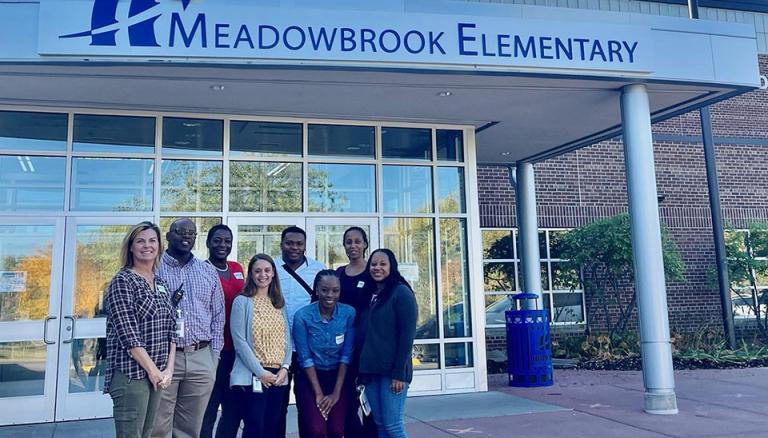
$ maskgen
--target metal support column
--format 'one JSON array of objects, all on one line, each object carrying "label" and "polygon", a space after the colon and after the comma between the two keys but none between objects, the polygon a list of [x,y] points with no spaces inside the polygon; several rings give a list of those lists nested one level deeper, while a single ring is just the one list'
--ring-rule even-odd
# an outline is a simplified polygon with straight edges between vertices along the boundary
[{"label": "metal support column", "polygon": [[645,412],[653,414],[677,414],[677,409],[669,328],[667,302],[655,173],[648,91],[644,84],[633,84],[624,87],[621,98],[621,111],[623,127],[625,160],[634,263],[635,276],[645,392]]},{"label": "metal support column", "polygon": [[[529,300],[523,301],[523,305],[530,307],[535,305],[538,309],[542,309],[541,266],[539,249],[534,170],[532,163],[524,162],[518,162],[516,168],[517,183],[516,188],[516,196],[519,243],[518,251],[522,269],[523,281],[521,290],[527,293],[532,293],[538,296],[537,301]],[[530,308],[528,310],[538,310]]]}]

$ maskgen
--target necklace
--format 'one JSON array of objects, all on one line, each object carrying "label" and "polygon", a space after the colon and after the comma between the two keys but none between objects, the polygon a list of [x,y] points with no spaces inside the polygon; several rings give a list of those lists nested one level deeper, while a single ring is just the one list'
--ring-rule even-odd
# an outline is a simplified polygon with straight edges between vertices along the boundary
[{"label": "necklace", "polygon": [[226,266],[224,269],[219,268],[213,263],[209,260],[206,260],[210,265],[214,267],[217,271],[222,272],[226,272],[229,270],[229,266],[227,263]]}]

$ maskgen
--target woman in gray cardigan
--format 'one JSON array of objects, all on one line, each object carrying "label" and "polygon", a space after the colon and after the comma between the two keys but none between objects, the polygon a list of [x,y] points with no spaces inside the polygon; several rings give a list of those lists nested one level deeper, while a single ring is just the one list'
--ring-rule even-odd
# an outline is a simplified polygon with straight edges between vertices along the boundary
[{"label": "woman in gray cardigan", "polygon": [[[287,373],[291,362],[292,346],[284,299],[282,295],[274,261],[267,254],[256,254],[248,264],[248,277],[242,294],[234,300],[231,314],[230,327],[236,356],[229,383],[234,393],[235,412],[245,423],[243,438],[274,437],[277,431],[283,398],[287,389]],[[237,428],[225,431],[224,437],[236,437]],[[229,423],[239,425],[239,421]]]}]

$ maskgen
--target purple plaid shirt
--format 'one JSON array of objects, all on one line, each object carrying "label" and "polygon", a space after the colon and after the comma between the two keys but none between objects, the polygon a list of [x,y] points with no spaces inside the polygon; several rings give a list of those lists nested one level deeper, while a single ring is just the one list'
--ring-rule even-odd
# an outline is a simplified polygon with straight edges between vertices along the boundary
[{"label": "purple plaid shirt", "polygon": [[225,319],[225,308],[224,295],[218,275],[212,266],[199,259],[193,257],[184,265],[167,253],[162,254],[161,262],[156,274],[163,280],[171,294],[183,285],[184,295],[178,305],[182,311],[185,327],[184,337],[176,339],[177,346],[186,347],[201,341],[210,341],[213,350],[217,356],[223,348],[223,331]]}]

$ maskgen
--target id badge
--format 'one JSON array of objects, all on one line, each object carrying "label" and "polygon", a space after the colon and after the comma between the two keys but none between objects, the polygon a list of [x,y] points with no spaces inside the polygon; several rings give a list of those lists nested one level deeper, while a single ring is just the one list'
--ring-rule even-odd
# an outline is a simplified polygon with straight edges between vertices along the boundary
[{"label": "id badge", "polygon": [[254,375],[252,377],[252,392],[257,393],[262,393],[263,389],[261,381]]},{"label": "id badge", "polygon": [[175,330],[177,338],[184,338],[185,328],[184,320],[183,318],[181,309],[176,308],[176,330]]}]

